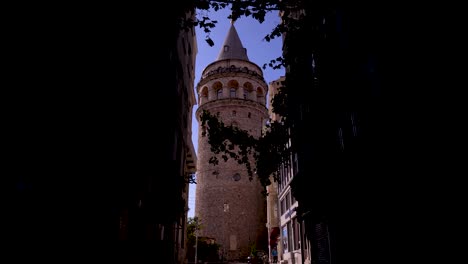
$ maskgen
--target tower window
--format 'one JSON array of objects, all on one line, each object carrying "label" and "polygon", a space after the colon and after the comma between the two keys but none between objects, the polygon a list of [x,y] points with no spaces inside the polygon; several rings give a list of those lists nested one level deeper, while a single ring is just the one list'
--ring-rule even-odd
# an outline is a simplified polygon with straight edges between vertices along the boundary
[{"label": "tower window", "polygon": [[235,173],[233,176],[233,180],[235,181],[239,181],[241,178],[240,174],[239,173]]},{"label": "tower window", "polygon": [[248,118],[251,118],[251,113],[249,111],[248,115]]},{"label": "tower window", "polygon": [[232,116],[236,116],[236,111],[232,111]]},{"label": "tower window", "polygon": [[222,89],[218,89],[217,92],[217,99],[221,99],[222,97]]},{"label": "tower window", "polygon": [[236,96],[236,89],[234,88],[230,88],[230,96],[231,98],[235,98]]},{"label": "tower window", "polygon": [[226,45],[224,47],[224,52],[228,52],[229,51],[229,47],[230,46]]}]

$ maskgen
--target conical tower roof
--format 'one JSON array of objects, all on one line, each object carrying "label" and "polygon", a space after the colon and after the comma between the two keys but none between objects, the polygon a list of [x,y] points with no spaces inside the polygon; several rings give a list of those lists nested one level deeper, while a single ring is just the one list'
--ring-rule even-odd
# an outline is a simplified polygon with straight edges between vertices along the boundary
[{"label": "conical tower roof", "polygon": [[246,48],[244,48],[237,32],[234,26],[234,23],[231,23],[228,33],[225,39],[218,56],[217,61],[221,60],[230,59],[240,59],[248,61],[247,52]]}]

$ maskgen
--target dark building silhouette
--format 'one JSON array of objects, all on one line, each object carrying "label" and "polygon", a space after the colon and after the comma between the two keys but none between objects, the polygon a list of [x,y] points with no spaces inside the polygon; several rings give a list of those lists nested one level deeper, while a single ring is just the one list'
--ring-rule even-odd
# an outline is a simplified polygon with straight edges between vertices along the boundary
[{"label": "dark building silhouette", "polygon": [[[190,136],[191,110],[195,100],[193,93],[193,69],[196,52],[193,31],[183,32],[178,22],[192,7],[184,3],[170,4],[163,18],[154,6],[110,5],[77,6],[62,12],[23,8],[17,19],[28,23],[17,23],[20,38],[11,38],[16,56],[11,65],[22,74],[17,80],[22,83],[10,98],[16,110],[11,117],[12,122],[7,131],[13,144],[8,159],[14,175],[11,186],[14,190],[4,214],[8,224],[8,246],[22,251],[12,256],[17,260],[74,262],[79,261],[97,261],[123,263],[181,263],[184,259],[188,188],[187,183],[196,163]],[[40,254],[32,254],[40,248]]]},{"label": "dark building silhouette", "polygon": [[[433,67],[445,59],[438,57],[432,63],[420,48],[424,46],[434,47],[425,31],[432,25],[426,17],[396,5],[392,8],[372,5],[364,7],[352,4],[320,1],[309,1],[296,14],[306,14],[298,29],[288,31],[283,37],[285,58],[289,64],[286,73],[286,82],[288,87],[289,117],[292,122],[292,142],[295,152],[295,174],[291,184],[292,192],[299,205],[296,212],[302,223],[302,244],[303,256],[311,256],[311,263],[387,263],[419,261],[431,254],[423,247],[432,248],[437,239],[431,238],[427,223],[436,224],[440,218],[432,214],[430,208],[442,196],[431,193],[441,181],[434,182],[423,176],[453,164],[440,155],[448,149],[442,139],[446,136],[447,120],[437,117],[425,98],[438,101],[430,91],[422,91],[432,83],[439,84],[447,76]],[[448,217],[447,210],[436,207],[444,213]],[[431,126],[437,120],[438,126]]]}]

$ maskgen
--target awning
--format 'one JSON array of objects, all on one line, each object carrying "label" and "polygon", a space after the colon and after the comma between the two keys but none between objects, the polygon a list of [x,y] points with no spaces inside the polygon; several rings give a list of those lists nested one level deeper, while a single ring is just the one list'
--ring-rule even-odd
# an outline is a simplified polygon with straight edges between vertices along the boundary
[{"label": "awning", "polygon": [[273,227],[270,232],[270,240],[269,242],[271,247],[275,247],[277,245],[279,234],[280,236],[280,231],[279,227]]}]

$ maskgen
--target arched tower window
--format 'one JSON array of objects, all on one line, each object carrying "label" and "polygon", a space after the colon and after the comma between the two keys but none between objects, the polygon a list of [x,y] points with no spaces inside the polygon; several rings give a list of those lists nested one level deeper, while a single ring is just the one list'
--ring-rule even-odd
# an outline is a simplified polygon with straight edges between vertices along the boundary
[{"label": "arched tower window", "polygon": [[259,87],[257,89],[257,97],[263,97],[263,89]]},{"label": "arched tower window", "polygon": [[208,86],[207,88],[206,86],[202,88],[200,93],[200,97],[199,99],[200,103],[204,103],[208,98]]},{"label": "arched tower window", "polygon": [[265,97],[264,92],[262,88],[258,87],[256,92],[257,94],[257,102],[262,103],[260,104],[265,104]]},{"label": "arched tower window", "polygon": [[216,99],[221,99],[222,97],[222,84],[221,82],[217,82],[215,83],[214,83],[212,87],[216,94]]},{"label": "arched tower window", "polygon": [[232,177],[234,181],[239,181],[241,179],[241,175],[239,173],[235,173]]},{"label": "arched tower window", "polygon": [[245,82],[243,86],[244,88],[244,93],[243,95],[244,99],[248,99],[249,96],[248,96],[253,90],[253,86],[250,82],[246,82],[246,84]]},{"label": "arched tower window", "polygon": [[239,83],[235,80],[230,80],[227,85],[228,85],[230,93],[230,97],[232,98],[236,98],[237,96],[237,90],[239,86]]}]

